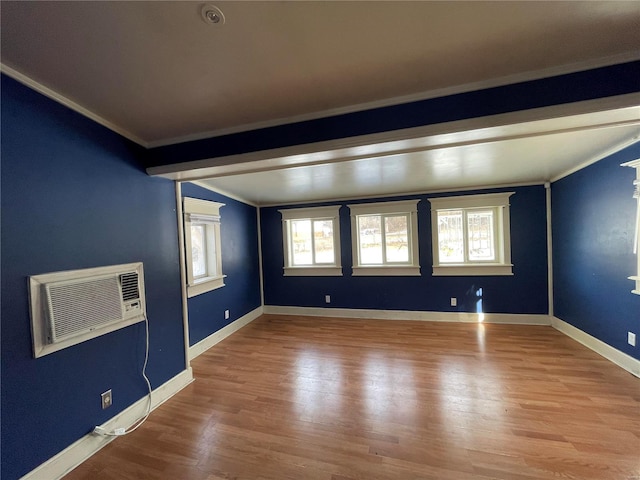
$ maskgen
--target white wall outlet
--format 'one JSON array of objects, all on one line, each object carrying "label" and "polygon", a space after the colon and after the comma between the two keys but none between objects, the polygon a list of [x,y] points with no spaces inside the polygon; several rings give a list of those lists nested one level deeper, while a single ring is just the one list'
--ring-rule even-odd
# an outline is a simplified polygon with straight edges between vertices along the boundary
[{"label": "white wall outlet", "polygon": [[229,310],[225,310],[224,314],[224,318],[227,319],[229,319],[230,315],[230,311]]},{"label": "white wall outlet", "polygon": [[451,297],[450,300],[450,305],[453,307],[457,306],[457,298],[455,297]]},{"label": "white wall outlet", "polygon": [[628,344],[632,346],[636,346],[636,334],[632,332],[628,332]]},{"label": "white wall outlet", "polygon": [[331,303],[331,296],[329,295],[325,295],[325,303]]},{"label": "white wall outlet", "polygon": [[105,392],[101,394],[101,399],[102,409],[104,409],[109,408],[112,404],[112,390],[110,389]]}]

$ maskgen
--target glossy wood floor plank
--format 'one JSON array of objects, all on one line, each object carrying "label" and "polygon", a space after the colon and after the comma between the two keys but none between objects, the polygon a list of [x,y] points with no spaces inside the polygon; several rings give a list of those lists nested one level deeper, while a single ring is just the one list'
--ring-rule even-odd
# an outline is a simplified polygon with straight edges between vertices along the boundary
[{"label": "glossy wood floor plank", "polygon": [[337,319],[265,315],[192,361],[196,381],[153,412],[146,423],[131,435],[117,439],[67,476],[67,480],[99,479],[110,480],[165,479],[206,480],[231,479],[387,480],[391,479],[484,480],[544,480],[549,479],[640,480],[640,380],[550,327]]}]

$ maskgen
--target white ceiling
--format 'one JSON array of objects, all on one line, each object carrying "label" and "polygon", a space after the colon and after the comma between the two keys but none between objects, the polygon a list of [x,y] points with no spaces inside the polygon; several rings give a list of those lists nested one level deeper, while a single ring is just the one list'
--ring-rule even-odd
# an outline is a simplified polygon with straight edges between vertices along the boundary
[{"label": "white ceiling", "polygon": [[[217,158],[217,164],[206,161],[195,163],[201,167],[177,174],[169,174],[169,178],[202,179],[201,184],[260,205],[295,203],[436,191],[449,191],[490,186],[525,184],[538,184],[554,180],[579,167],[593,162],[640,138],[640,106],[589,113],[503,124],[495,127],[467,128],[451,125],[449,133],[421,135],[421,131],[429,132],[430,128],[414,129],[406,133],[396,132],[391,136],[401,139],[376,142],[370,138],[354,147],[330,149],[324,145],[318,150],[309,145],[287,151],[262,152],[256,155],[231,157],[229,162]],[[523,117],[522,113],[502,116],[508,118]],[[487,119],[481,119],[464,125],[484,123]]]},{"label": "white ceiling", "polygon": [[[15,2],[1,1],[1,58],[3,71],[78,110],[143,145],[154,146],[376,106],[536,78],[640,58],[640,3],[626,1],[556,2],[212,2],[223,10],[227,23],[213,27],[200,19],[201,2]],[[412,133],[413,151],[389,148],[379,139],[372,139],[366,156],[340,155],[336,144],[314,149],[315,158],[328,157],[312,166],[299,162],[292,166],[268,153],[258,157],[272,163],[237,177],[238,169],[206,170],[207,175],[222,175],[210,184],[258,204],[278,203],[549,180],[637,136],[637,112],[605,108],[581,118],[575,130],[568,127],[577,115],[564,113],[560,122],[537,124],[535,119],[517,119],[507,133],[485,136],[486,125],[465,125],[447,131],[467,139],[460,144],[448,143],[431,131]],[[640,104],[637,97],[618,107]],[[623,122],[610,125],[609,117]]]}]

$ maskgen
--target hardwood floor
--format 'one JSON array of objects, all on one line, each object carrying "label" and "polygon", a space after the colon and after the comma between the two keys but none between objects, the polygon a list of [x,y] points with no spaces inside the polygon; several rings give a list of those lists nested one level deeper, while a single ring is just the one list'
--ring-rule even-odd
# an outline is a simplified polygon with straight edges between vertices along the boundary
[{"label": "hardwood floor", "polygon": [[508,480],[561,479],[640,480],[640,380],[550,327],[337,319],[264,315],[192,361],[196,381],[153,412],[147,422],[133,434],[117,439],[68,475],[64,479],[170,479],[199,480],[242,479],[378,480],[387,479],[503,479]]}]

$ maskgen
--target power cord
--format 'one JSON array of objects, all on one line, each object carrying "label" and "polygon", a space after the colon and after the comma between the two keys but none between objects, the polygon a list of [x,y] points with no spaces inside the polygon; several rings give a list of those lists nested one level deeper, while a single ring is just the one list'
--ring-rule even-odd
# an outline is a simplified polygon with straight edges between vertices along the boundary
[{"label": "power cord", "polygon": [[122,436],[131,433],[137,429],[146,421],[150,414],[152,402],[151,397],[152,390],[151,387],[150,382],[146,374],[146,369],[148,361],[149,351],[149,325],[147,316],[145,313],[145,326],[146,342],[145,357],[142,371],[142,375],[148,387],[148,400],[146,414],[137,420],[130,426],[126,428],[119,427],[109,431],[99,426],[94,427],[93,433],[102,436]]}]

